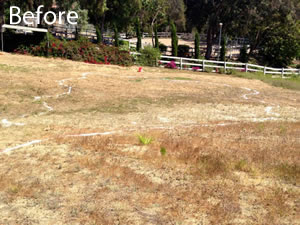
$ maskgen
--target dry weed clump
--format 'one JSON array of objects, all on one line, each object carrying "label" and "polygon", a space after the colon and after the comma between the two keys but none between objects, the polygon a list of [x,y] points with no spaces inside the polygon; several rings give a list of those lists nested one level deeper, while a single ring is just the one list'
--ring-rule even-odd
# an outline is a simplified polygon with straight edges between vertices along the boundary
[{"label": "dry weed clump", "polygon": [[7,194],[7,198],[5,199],[9,202],[12,202],[17,199],[20,198],[36,198],[47,188],[40,181],[39,179],[29,180],[28,181],[22,177],[22,181],[19,177],[15,177],[13,178],[3,174],[1,175],[0,176],[0,192],[3,192]]}]

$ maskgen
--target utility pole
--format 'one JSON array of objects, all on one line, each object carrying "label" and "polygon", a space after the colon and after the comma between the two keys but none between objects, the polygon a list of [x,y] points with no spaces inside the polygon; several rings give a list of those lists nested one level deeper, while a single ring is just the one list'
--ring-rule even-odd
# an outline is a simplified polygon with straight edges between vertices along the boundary
[{"label": "utility pole", "polygon": [[218,62],[220,60],[221,46],[222,31],[222,29],[223,23],[219,23],[220,28],[219,41],[219,49],[218,47],[219,52],[218,57]]}]

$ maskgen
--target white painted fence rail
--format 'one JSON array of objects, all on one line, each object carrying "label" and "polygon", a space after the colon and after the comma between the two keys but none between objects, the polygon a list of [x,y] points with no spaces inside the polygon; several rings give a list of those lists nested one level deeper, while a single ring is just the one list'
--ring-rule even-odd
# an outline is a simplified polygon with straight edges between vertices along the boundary
[{"label": "white painted fence rail", "polygon": [[162,65],[170,63],[173,61],[178,66],[177,68],[182,70],[185,69],[199,71],[206,71],[206,68],[211,68],[208,70],[212,70],[212,72],[216,72],[220,69],[224,69],[224,72],[231,70],[235,70],[243,72],[261,72],[265,74],[269,74],[280,75],[283,77],[286,75],[300,75],[300,69],[273,68],[269,67],[245,63],[228,62],[220,61],[205,60],[186,58],[167,56],[161,56],[161,60],[158,63]]},{"label": "white painted fence rail", "polygon": [[[300,75],[300,69],[286,68],[275,68],[246,63],[228,62],[220,61],[206,60],[187,58],[168,56],[162,55],[158,63],[158,64],[162,65],[166,65],[173,62],[178,65],[177,69],[185,70],[190,70],[206,72],[205,68],[210,68],[210,72],[217,72],[217,69],[224,69],[224,73],[228,70],[236,70],[242,72],[261,72],[265,74],[263,75],[269,74],[280,75],[283,77],[286,75]],[[137,56],[142,55],[137,52],[132,52],[129,54]]]}]

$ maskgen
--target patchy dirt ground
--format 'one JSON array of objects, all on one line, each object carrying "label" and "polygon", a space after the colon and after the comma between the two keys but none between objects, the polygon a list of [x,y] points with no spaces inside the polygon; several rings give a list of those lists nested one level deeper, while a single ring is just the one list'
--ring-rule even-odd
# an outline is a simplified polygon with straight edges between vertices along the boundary
[{"label": "patchy dirt ground", "polygon": [[[141,74],[136,67],[99,66],[63,60],[4,54],[0,58],[0,224],[197,224],[300,224],[299,220],[300,100],[299,92],[273,87],[259,81],[242,79],[223,75],[187,72],[146,67]],[[149,140],[149,144],[142,144],[137,135]]]}]

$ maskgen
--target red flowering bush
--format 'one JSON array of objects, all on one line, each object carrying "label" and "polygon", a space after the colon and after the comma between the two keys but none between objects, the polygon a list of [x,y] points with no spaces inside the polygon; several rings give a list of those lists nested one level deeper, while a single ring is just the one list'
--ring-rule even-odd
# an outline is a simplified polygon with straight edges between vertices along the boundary
[{"label": "red flowering bush", "polygon": [[94,44],[85,39],[81,39],[77,41],[62,41],[57,39],[51,38],[49,47],[47,42],[45,41],[36,46],[27,47],[21,46],[14,50],[15,53],[21,54],[25,54],[37,56],[56,57],[64,58],[76,61],[82,61],[87,63],[96,64],[111,64],[129,66],[133,65],[133,60],[128,51],[122,51],[115,47],[103,45]]},{"label": "red flowering bush", "polygon": [[170,63],[166,64],[165,68],[177,69],[177,65],[176,65],[175,61],[171,61]]}]

